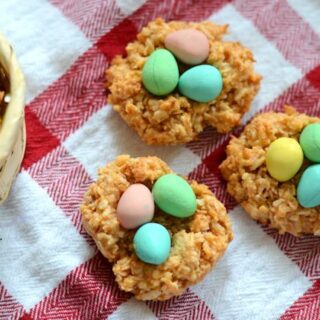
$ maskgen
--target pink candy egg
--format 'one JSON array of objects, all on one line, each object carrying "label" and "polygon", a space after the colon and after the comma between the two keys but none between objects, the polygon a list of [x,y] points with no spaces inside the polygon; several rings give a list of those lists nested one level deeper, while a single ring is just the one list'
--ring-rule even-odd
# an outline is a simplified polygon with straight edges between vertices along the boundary
[{"label": "pink candy egg", "polygon": [[190,65],[194,65],[199,64],[206,60],[209,54],[209,43],[208,39],[204,33],[195,29],[183,29],[178,31],[170,33],[165,39],[165,47],[169,50],[180,60],[185,63]]},{"label": "pink candy egg", "polygon": [[151,221],[153,217],[155,208],[152,194],[148,188],[142,184],[132,184],[122,195],[118,203],[117,210],[117,216],[120,223],[124,228],[129,229],[133,229],[138,227],[143,224]]}]

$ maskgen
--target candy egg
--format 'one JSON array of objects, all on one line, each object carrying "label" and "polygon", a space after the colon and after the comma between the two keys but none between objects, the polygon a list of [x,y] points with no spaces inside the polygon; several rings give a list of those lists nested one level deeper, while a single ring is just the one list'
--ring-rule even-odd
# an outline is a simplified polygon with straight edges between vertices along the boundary
[{"label": "candy egg", "polygon": [[164,95],[168,94],[174,90],[178,83],[179,77],[179,72],[177,63],[174,57],[171,52],[165,49],[156,49],[150,56],[147,61],[144,65],[142,73],[142,78],[144,86],[147,90],[155,95]]},{"label": "candy egg", "polygon": [[179,218],[185,218],[190,216],[194,214],[197,206],[196,201],[196,197],[191,187],[187,181],[177,175],[173,174],[167,174],[160,177],[155,183],[152,190],[153,197],[155,202],[160,209],[166,213]]},{"label": "candy egg", "polygon": [[207,102],[216,98],[220,94],[222,89],[223,83],[222,77],[220,71],[216,68],[210,65],[201,65],[192,68],[183,73],[179,80],[178,88],[181,94],[185,96],[198,102]]},{"label": "candy egg", "polygon": [[282,137],[272,142],[269,147],[266,154],[266,161],[267,169],[270,175],[275,179],[281,182],[287,181],[291,179],[299,170],[303,162],[303,152],[299,144],[295,139],[286,137]]},{"label": "candy egg", "polygon": [[122,195],[118,203],[117,210],[117,217],[120,223],[124,228],[128,229],[132,229],[152,220],[154,213],[154,204],[153,197],[149,189],[145,185],[141,184],[132,184],[125,191]]},{"label": "candy egg", "polygon": [[178,59],[185,63],[190,65],[194,65],[199,64],[206,60],[209,54],[209,43],[208,39],[204,33],[195,29],[184,29],[174,32],[170,33],[165,39],[164,43],[166,48],[172,52]]},{"label": "candy egg", "polygon": [[309,208],[315,207],[320,205],[320,183],[319,185],[320,177],[320,164],[314,164],[316,165],[309,166],[303,173],[298,184],[297,191],[297,197],[298,201],[302,207]]},{"label": "candy egg", "polygon": [[311,124],[305,127],[300,136],[300,144],[306,157],[310,160],[316,162],[320,162],[320,123],[314,123],[316,124]]},{"label": "candy egg", "polygon": [[157,223],[147,223],[140,227],[137,231],[134,237],[133,241],[135,252],[139,259],[147,263],[158,265],[166,261],[170,254],[171,244],[171,239],[169,233],[165,227]]}]

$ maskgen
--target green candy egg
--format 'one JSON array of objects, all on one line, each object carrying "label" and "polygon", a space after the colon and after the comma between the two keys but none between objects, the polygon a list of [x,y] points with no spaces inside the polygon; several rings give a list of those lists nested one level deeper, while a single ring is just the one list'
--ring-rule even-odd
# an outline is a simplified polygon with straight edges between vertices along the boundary
[{"label": "green candy egg", "polygon": [[297,197],[299,204],[303,207],[308,208],[312,208],[320,205],[320,183],[319,185],[320,177],[320,164],[314,164],[316,165],[309,166],[303,173],[299,181],[297,189]]},{"label": "green candy egg", "polygon": [[310,160],[314,162],[320,162],[320,123],[314,123],[316,124],[311,124],[306,126],[302,132],[300,136],[300,140],[299,141],[302,148],[305,156]]},{"label": "green candy egg", "polygon": [[197,205],[196,201],[196,197],[191,187],[187,181],[177,175],[173,174],[167,174],[160,177],[156,182],[153,187],[152,192],[155,202],[160,209],[166,213],[179,218],[185,218],[190,216],[194,214],[196,210]]},{"label": "green candy egg", "polygon": [[170,235],[167,229],[163,226],[157,223],[146,223],[138,229],[134,237],[133,241],[135,252],[139,259],[144,262],[152,264],[157,265],[161,264],[166,261],[170,254],[171,244],[171,240]]},{"label": "green candy egg", "polygon": [[216,68],[210,65],[200,65],[190,69],[183,73],[179,80],[178,88],[181,94],[189,98],[198,102],[208,102],[214,99],[220,95],[223,86],[223,82],[222,77],[220,71]]},{"label": "green candy egg", "polygon": [[142,77],[143,83],[146,89],[150,92],[154,94],[159,96],[168,94],[173,91],[176,87],[178,83],[179,77],[179,71],[177,63],[174,57],[171,52],[165,49],[156,49],[150,56],[147,61],[144,65],[142,72]]}]

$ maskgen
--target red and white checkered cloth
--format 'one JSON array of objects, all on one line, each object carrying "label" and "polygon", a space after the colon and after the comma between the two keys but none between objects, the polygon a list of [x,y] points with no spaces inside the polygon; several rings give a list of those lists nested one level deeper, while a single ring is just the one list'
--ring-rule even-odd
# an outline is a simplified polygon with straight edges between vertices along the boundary
[{"label": "red and white checkered cloth", "polygon": [[[196,20],[209,20],[230,25],[230,39],[240,41],[254,52],[257,61],[256,70],[263,75],[262,87],[245,122],[257,112],[268,110],[281,110],[284,103],[289,103],[312,115],[320,115],[320,0],[257,0],[253,1],[193,0],[50,0],[1,0],[0,5],[0,29],[14,46],[27,79],[28,87],[26,114],[28,140],[26,156],[7,203],[0,208],[0,319],[60,319],[191,319],[245,320],[252,319],[320,319],[320,238],[311,236],[298,238],[288,235],[282,236],[253,222],[228,196],[217,167],[223,158],[228,137],[207,130],[197,142],[178,147],[149,147],[142,143],[106,102],[104,86],[104,70],[115,54],[122,53],[125,46],[147,22],[159,16],[167,19]],[[137,302],[130,295],[119,290],[112,274],[111,266],[97,251],[93,242],[82,227],[78,208],[84,192],[95,177],[98,168],[123,153],[137,155],[158,155],[170,164],[176,171],[208,184],[218,197],[228,208],[233,224],[235,239],[218,265],[201,283],[192,287],[183,295],[165,302]]]}]

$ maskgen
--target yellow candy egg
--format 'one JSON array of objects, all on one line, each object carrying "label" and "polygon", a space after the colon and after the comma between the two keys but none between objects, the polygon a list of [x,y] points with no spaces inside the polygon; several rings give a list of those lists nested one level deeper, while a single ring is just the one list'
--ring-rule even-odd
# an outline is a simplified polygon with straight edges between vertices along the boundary
[{"label": "yellow candy egg", "polygon": [[294,177],[301,167],[303,162],[303,152],[301,147],[296,140],[292,138],[282,137],[272,142],[269,147],[266,154],[266,161],[267,169],[270,175],[275,179],[281,182],[287,181]]}]

